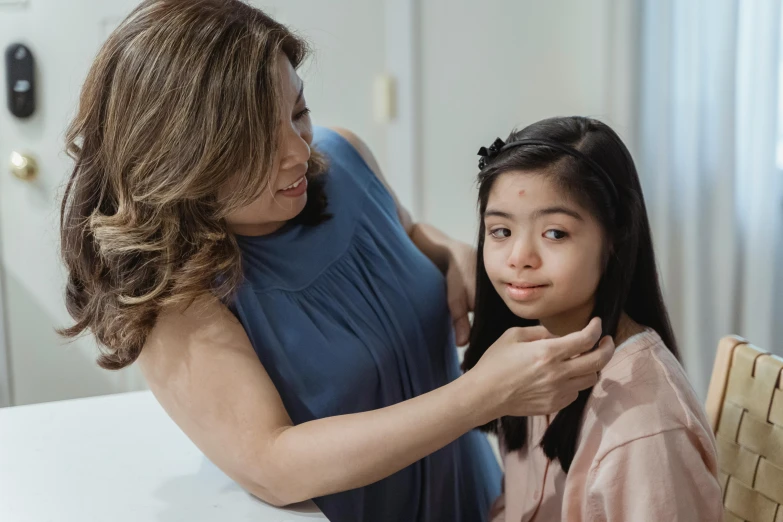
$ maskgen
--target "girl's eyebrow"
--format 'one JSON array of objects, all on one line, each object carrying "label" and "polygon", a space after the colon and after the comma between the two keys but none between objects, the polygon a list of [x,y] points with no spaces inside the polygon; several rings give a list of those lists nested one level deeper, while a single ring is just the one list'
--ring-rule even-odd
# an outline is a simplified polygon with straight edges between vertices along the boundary
[{"label": "girl's eyebrow", "polygon": [[512,215],[506,212],[498,210],[492,209],[487,209],[484,213],[484,218],[489,217],[498,217],[506,219],[511,219]]},{"label": "girl's eyebrow", "polygon": [[558,206],[554,206],[536,210],[532,214],[531,218],[535,220],[542,217],[554,214],[564,214],[573,218],[580,221],[584,221],[581,215],[576,211],[566,207]]},{"label": "girl's eyebrow", "polygon": [[[564,214],[580,221],[584,221],[583,217],[576,211],[566,207],[558,206],[555,206],[538,209],[531,214],[531,219],[538,219],[542,217],[554,214]],[[499,217],[505,219],[512,219],[513,217],[510,213],[491,208],[486,210],[483,217],[485,218],[490,217]]]}]

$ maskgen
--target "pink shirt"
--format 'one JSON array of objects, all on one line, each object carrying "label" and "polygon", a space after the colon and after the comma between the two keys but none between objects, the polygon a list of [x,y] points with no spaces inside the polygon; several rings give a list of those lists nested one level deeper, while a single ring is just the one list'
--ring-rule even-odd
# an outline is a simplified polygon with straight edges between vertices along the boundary
[{"label": "pink shirt", "polygon": [[529,417],[528,443],[523,451],[504,453],[505,476],[504,483],[505,494],[497,500],[493,509],[493,522],[562,521],[699,522],[718,522],[722,520],[722,496],[719,483],[715,440],[703,409],[680,364],[666,347],[656,332],[648,330],[630,338],[617,349],[612,359],[602,372],[586,407],[576,453],[568,474],[563,473],[558,461],[550,463],[539,446],[551,416]]}]

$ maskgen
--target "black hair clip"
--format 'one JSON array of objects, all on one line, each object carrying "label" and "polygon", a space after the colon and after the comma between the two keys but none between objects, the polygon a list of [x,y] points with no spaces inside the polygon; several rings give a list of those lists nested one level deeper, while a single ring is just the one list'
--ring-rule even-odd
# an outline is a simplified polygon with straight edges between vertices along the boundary
[{"label": "black hair clip", "polygon": [[489,161],[493,159],[499,154],[501,150],[506,144],[501,138],[497,138],[489,147],[481,147],[478,152],[478,155],[482,157],[480,158],[478,166],[480,170],[483,170]]}]

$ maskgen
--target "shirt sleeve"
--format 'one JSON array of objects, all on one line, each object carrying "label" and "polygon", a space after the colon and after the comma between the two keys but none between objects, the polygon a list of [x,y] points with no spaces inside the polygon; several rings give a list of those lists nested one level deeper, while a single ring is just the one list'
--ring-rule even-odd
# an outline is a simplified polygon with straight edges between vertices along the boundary
[{"label": "shirt sleeve", "polygon": [[698,441],[694,441],[686,429],[675,429],[632,441],[613,449],[594,465],[587,478],[585,504],[582,508],[585,520],[612,522],[630,521],[639,522],[720,522],[723,518],[722,494],[719,483],[706,464],[704,451]]}]

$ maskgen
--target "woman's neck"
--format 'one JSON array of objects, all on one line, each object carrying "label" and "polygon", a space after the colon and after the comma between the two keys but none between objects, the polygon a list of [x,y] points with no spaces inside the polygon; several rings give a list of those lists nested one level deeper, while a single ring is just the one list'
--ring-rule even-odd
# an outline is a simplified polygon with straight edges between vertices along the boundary
[{"label": "woman's neck", "polygon": [[229,227],[230,232],[236,235],[243,236],[263,236],[272,234],[278,231],[285,226],[286,222],[269,222],[271,223],[255,224],[236,224]]}]

